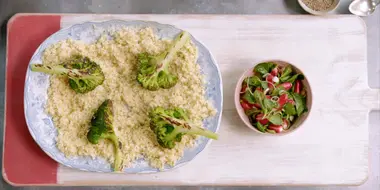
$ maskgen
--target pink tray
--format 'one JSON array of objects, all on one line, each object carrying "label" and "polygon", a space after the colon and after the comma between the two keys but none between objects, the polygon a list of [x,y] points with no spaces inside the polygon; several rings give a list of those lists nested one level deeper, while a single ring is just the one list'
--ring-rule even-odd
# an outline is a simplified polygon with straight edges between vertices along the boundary
[{"label": "pink tray", "polygon": [[57,175],[58,163],[47,156],[34,141],[29,132],[25,121],[23,104],[25,76],[27,67],[32,55],[41,43],[48,37],[60,29],[60,15],[33,15],[24,14],[16,15],[8,21],[7,31],[6,75],[5,100],[3,158],[3,177],[9,184],[17,186],[36,185],[53,185],[57,184]]}]

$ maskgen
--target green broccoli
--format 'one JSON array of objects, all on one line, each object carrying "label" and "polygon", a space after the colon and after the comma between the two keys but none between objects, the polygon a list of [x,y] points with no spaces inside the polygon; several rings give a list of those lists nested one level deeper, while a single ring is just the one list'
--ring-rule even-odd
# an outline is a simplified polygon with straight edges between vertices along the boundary
[{"label": "green broccoli", "polygon": [[142,86],[142,87],[152,91],[158,90],[160,88],[168,89],[174,86],[178,82],[178,77],[168,72],[168,65],[173,59],[177,53],[186,43],[190,38],[190,34],[184,31],[175,38],[168,49],[162,53],[156,56],[153,56],[146,53],[142,53],[138,55],[138,71],[137,80]]},{"label": "green broccoli", "polygon": [[42,72],[48,74],[64,75],[68,77],[70,81],[68,81],[70,86],[75,92],[80,93],[86,93],[95,89],[97,86],[102,84],[105,78],[103,73],[99,65],[92,61],[88,57],[84,57],[80,55],[74,55],[72,59],[65,63],[60,64],[55,66],[48,66],[40,64],[31,64],[31,70],[37,72]]},{"label": "green broccoli", "polygon": [[90,143],[94,144],[98,144],[99,140],[106,139],[108,139],[113,144],[114,148],[115,157],[114,162],[114,167],[113,167],[115,171],[121,171],[121,167],[122,167],[121,163],[120,150],[122,145],[115,133],[113,127],[113,104],[111,100],[107,99],[100,106],[93,116],[91,120],[91,126],[89,131],[87,134],[87,138]]},{"label": "green broccoli", "polygon": [[180,108],[166,109],[162,107],[156,107],[150,111],[149,115],[150,119],[150,127],[154,132],[156,136],[158,143],[164,148],[170,149],[174,148],[176,143],[181,141],[183,135],[188,134],[192,134],[204,136],[208,138],[214,139],[218,139],[218,135],[208,130],[195,126],[191,126],[187,115],[184,110]]}]

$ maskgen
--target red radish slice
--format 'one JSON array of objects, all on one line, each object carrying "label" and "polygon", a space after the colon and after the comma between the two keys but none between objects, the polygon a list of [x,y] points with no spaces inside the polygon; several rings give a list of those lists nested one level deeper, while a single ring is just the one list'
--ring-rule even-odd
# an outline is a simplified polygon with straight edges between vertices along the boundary
[{"label": "red radish slice", "polygon": [[283,127],[280,125],[276,125],[273,124],[269,125],[268,129],[273,130],[277,133],[281,133],[283,131]]},{"label": "red radish slice", "polygon": [[241,89],[240,93],[245,93],[247,89],[247,85],[243,85]]},{"label": "red radish slice", "polygon": [[264,125],[268,123],[270,121],[267,119],[263,119],[264,114],[260,114],[256,115],[256,120],[262,124]]},{"label": "red radish slice", "polygon": [[253,106],[259,109],[261,108],[260,104],[256,103],[254,103]]},{"label": "red radish slice", "polygon": [[246,111],[252,108],[248,103],[242,100],[241,99],[240,103],[243,109]]},{"label": "red radish slice", "polygon": [[299,94],[301,90],[302,86],[302,82],[301,84],[300,80],[296,80],[295,84],[295,88],[294,92]]},{"label": "red radish slice", "polygon": [[286,103],[287,103],[288,99],[288,95],[286,94],[282,94],[281,96],[280,94],[279,101],[278,100],[279,108],[278,106],[277,110],[281,110]]},{"label": "red radish slice", "polygon": [[288,94],[283,94],[281,95],[280,95],[279,99],[279,103],[281,106],[285,104],[287,102],[288,98]]},{"label": "red radish slice", "polygon": [[271,74],[268,74],[266,77],[266,81],[271,82],[273,81],[273,77],[275,77]]},{"label": "red radish slice", "polygon": [[273,80],[274,76],[270,74],[269,73],[266,77],[266,81],[268,82],[268,87],[269,89],[273,89],[274,85],[273,87]]},{"label": "red radish slice", "polygon": [[295,104],[294,100],[290,99],[288,99],[287,102],[293,104],[291,105],[295,105]]},{"label": "red radish slice", "polygon": [[288,82],[284,82],[286,83],[283,83],[279,85],[278,86],[278,87],[282,86],[285,90],[287,90],[291,89],[292,85],[292,83]]},{"label": "red radish slice", "polygon": [[273,70],[272,68],[271,75],[276,76],[277,76],[278,72],[278,67],[275,67]]}]

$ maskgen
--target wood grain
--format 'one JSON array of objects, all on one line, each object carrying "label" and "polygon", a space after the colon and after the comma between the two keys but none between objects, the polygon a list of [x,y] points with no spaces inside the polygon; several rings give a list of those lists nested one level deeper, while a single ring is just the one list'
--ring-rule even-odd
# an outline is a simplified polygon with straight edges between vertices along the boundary
[{"label": "wood grain", "polygon": [[[116,185],[120,184],[137,185],[355,185],[363,183],[367,178],[369,168],[368,163],[368,112],[373,109],[380,109],[379,90],[368,88],[366,26],[360,18],[352,16],[336,16],[326,17],[304,16],[254,16],[232,15],[64,15],[61,21],[61,27],[65,27],[78,23],[91,20],[123,19],[128,20],[151,20],[171,24],[188,31],[205,44],[214,55],[220,67],[223,79],[224,97],[224,108],[219,140],[214,142],[190,163],[176,170],[155,174],[133,175],[92,173],[77,171],[60,165],[58,173],[58,182],[63,185]],[[276,137],[261,136],[248,129],[240,120],[234,107],[233,94],[236,83],[242,72],[257,62],[269,59],[277,59],[289,62],[301,69],[308,78],[312,88],[313,98],[312,108],[308,118],[300,129],[286,136]]]}]

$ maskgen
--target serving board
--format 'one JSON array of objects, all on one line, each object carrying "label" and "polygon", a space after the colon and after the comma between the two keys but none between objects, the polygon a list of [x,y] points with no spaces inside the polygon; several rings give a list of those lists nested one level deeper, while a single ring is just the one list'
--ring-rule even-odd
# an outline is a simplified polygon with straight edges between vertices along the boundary
[{"label": "serving board", "polygon": [[[353,16],[333,16],[329,17],[273,15],[269,16],[239,15],[99,15],[47,14],[17,14],[8,23],[6,82],[5,133],[3,155],[3,178],[12,185],[201,185],[237,186],[245,185],[359,185],[367,179],[369,167],[368,152],[369,141],[368,126],[368,111],[380,108],[380,90],[370,89],[367,84],[367,51],[366,26],[360,18]],[[36,49],[47,37],[62,28],[87,21],[103,21],[112,19],[135,20],[150,20],[173,25],[188,31],[208,47],[218,63],[222,74],[224,93],[224,108],[219,140],[213,141],[209,147],[188,164],[172,171],[152,174],[111,174],[86,172],[68,168],[56,163],[40,150],[28,132],[23,113],[23,85],[28,62]],[[236,83],[241,74],[255,63],[270,59],[276,59],[290,62],[302,70],[307,77],[312,88],[313,100],[308,119],[304,122],[303,126],[293,133],[281,137],[265,136],[256,133],[245,126],[238,116],[234,106],[233,95]]]}]

